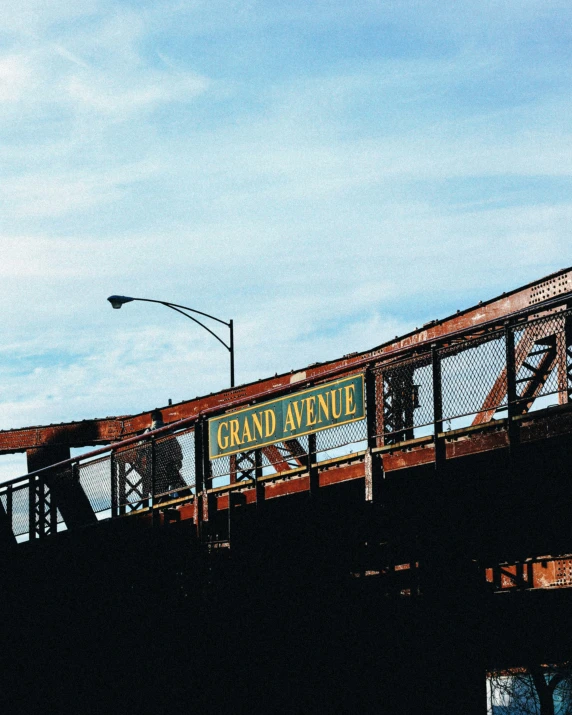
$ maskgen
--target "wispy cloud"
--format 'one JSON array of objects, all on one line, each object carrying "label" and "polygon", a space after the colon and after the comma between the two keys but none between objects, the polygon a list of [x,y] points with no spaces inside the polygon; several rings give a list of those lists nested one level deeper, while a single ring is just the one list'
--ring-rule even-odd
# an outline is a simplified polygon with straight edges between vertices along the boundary
[{"label": "wispy cloud", "polygon": [[0,301],[3,318],[1,427],[6,427],[136,411],[218,389],[227,383],[227,355],[211,336],[165,308],[135,303],[113,312],[104,299],[113,292],[171,300],[236,320],[238,379],[249,380],[369,347],[419,324],[570,263],[570,81],[567,69],[570,9],[562,3],[443,3],[429,11],[412,2],[221,2],[112,3],[96,0],[79,3],[7,0],[4,16],[0,69],[2,295]]}]

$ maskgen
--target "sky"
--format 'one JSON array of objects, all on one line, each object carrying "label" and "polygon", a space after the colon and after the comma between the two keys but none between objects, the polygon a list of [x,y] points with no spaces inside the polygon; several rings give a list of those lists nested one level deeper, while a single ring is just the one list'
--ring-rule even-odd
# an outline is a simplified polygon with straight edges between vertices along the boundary
[{"label": "sky", "polygon": [[0,429],[139,412],[222,389],[228,385],[228,353],[209,333],[163,306],[135,302],[113,311],[105,298],[114,293],[180,303],[235,322],[237,384],[372,347],[398,334],[572,264],[571,245],[572,4],[535,0],[413,2],[408,0],[152,0],[3,0],[0,22],[0,304],[3,338],[0,345]]}]

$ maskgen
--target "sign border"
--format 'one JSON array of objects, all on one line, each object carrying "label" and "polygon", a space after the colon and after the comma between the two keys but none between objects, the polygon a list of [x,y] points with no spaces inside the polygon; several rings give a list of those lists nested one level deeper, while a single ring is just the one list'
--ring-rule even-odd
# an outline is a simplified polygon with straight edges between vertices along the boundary
[{"label": "sign border", "polygon": [[208,419],[209,452],[209,460],[217,459],[261,448],[284,441],[283,439],[273,439],[266,442],[237,449],[223,454],[213,455],[211,451],[210,426],[212,421],[219,419],[224,416],[234,416],[252,409],[256,407],[263,407],[280,402],[291,396],[302,395],[321,387],[332,386],[358,376],[362,379],[362,394],[363,416],[344,421],[338,424],[331,424],[294,435],[289,439],[294,439],[321,431],[357,422],[366,418],[365,387],[365,374],[363,371],[331,382],[327,382],[312,386],[301,391],[290,393],[282,397],[267,401],[258,403],[233,411]]}]

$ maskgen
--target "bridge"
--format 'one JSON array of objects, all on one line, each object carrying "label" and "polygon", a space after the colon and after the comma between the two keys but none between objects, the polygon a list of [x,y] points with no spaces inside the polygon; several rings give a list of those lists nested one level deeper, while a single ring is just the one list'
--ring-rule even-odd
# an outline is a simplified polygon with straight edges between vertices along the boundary
[{"label": "bridge", "polygon": [[[191,703],[208,711],[240,712],[248,706],[288,712],[485,712],[486,671],[571,659],[566,626],[572,582],[571,480],[572,410],[572,269],[565,269],[372,349],[159,409],[165,426],[151,430],[152,412],[0,432],[0,454],[26,452],[29,472],[0,485],[0,532],[5,643],[12,662],[26,662],[32,700],[39,679],[65,700],[91,687],[116,706],[129,690],[134,710],[144,683],[150,683],[156,702]],[[95,448],[72,458],[70,448]]]}]

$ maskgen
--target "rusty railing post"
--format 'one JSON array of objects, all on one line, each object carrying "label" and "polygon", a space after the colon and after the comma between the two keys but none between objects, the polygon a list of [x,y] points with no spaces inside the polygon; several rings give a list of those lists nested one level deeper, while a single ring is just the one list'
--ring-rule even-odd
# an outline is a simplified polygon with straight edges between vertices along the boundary
[{"label": "rusty railing post", "polygon": [[514,419],[518,413],[516,378],[515,355],[515,341],[514,330],[510,320],[506,320],[505,325],[506,371],[507,391],[507,411],[509,448],[513,447],[518,441],[519,434],[518,430],[518,426]]},{"label": "rusty railing post", "polygon": [[261,480],[262,474],[262,449],[255,449],[255,478],[256,500],[257,509],[263,508],[265,497],[265,489],[264,484]]},{"label": "rusty railing post", "polygon": [[[372,366],[368,366],[365,372],[366,424],[366,437],[367,445],[364,460],[365,486],[365,500],[372,503],[377,496],[375,492],[377,483],[378,482],[383,470],[380,456],[373,453],[373,449],[377,446],[377,410],[376,377],[371,367]],[[380,397],[383,401],[383,392]]]},{"label": "rusty railing post", "polygon": [[10,527],[13,532],[13,487],[11,484],[7,486],[6,493],[6,512],[8,520]]},{"label": "rusty railing post", "polygon": [[433,400],[433,416],[434,438],[435,460],[435,470],[442,468],[446,455],[446,447],[444,437],[438,437],[443,431],[443,410],[442,387],[442,380],[441,359],[439,353],[437,344],[431,344],[431,351],[432,373]]},{"label": "rusty railing post", "polygon": [[[57,533],[57,528],[58,524],[57,517],[57,509],[56,502],[53,495],[52,489],[50,486],[49,495],[49,517],[48,515],[49,533],[53,534]],[[58,477],[54,475],[54,482]],[[78,466],[78,472],[79,470],[79,464]],[[45,484],[44,487],[45,490]]]},{"label": "rusty railing post", "polygon": [[200,538],[202,533],[202,504],[204,484],[204,470],[203,449],[204,451],[203,436],[204,421],[202,417],[195,424],[194,434],[195,440],[195,486],[194,509],[194,517],[197,536]]},{"label": "rusty railing post", "polygon": [[36,480],[36,476],[30,476],[28,479],[28,501],[29,523],[29,540],[32,540],[36,538],[36,485],[35,487]]},{"label": "rusty railing post", "polygon": [[115,453],[113,449],[110,454],[110,484],[111,506],[111,518],[118,516],[118,500],[117,487],[116,466]]},{"label": "rusty railing post", "polygon": [[155,497],[157,489],[156,486],[156,452],[155,439],[153,436],[151,439],[151,477],[149,505],[152,515],[152,526],[157,526],[159,513],[155,508]]},{"label": "rusty railing post", "polygon": [[319,489],[319,474],[316,460],[317,456],[316,452],[317,442],[315,433],[308,434],[308,464],[309,488],[310,496],[313,497],[317,496]]}]

